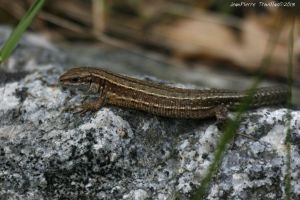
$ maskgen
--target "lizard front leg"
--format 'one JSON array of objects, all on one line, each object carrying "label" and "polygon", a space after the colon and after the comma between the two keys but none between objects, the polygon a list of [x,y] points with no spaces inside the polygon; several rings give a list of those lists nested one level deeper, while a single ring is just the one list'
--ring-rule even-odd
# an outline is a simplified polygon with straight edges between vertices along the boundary
[{"label": "lizard front leg", "polygon": [[89,102],[86,103],[81,106],[80,105],[80,110],[76,113],[80,113],[82,115],[87,112],[90,111],[95,111],[99,110],[106,104],[107,100],[107,87],[103,87],[103,90],[97,100]]},{"label": "lizard front leg", "polygon": [[97,99],[97,100],[89,102],[86,103],[81,106],[80,105],[80,110],[76,113],[80,113],[82,115],[87,112],[90,111],[96,111],[98,110],[105,105],[105,103],[106,97],[102,95]]}]

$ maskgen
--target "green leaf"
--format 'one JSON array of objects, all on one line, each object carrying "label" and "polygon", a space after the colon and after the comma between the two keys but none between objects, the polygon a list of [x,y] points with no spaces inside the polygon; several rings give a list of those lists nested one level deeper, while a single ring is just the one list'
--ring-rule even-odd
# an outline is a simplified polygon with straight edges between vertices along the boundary
[{"label": "green leaf", "polygon": [[4,44],[0,52],[0,63],[4,62],[10,55],[16,46],[20,39],[23,34],[31,23],[33,19],[39,11],[44,3],[46,1],[44,0],[36,0],[35,2],[23,17],[17,26],[13,31],[10,36]]},{"label": "green leaf", "polygon": [[259,84],[262,80],[264,74],[269,67],[271,63],[272,55],[276,44],[277,44],[279,36],[283,26],[285,18],[281,17],[277,25],[277,31],[274,33],[270,33],[270,38],[268,44],[268,48],[261,62],[259,70],[252,84],[249,88],[246,93],[246,97],[241,103],[237,110],[237,113],[234,119],[229,122],[226,127],[224,132],[221,137],[214,154],[214,158],[208,169],[207,173],[202,180],[199,187],[196,191],[194,198],[194,200],[198,200],[203,199],[207,188],[213,176],[216,174],[223,157],[226,150],[226,146],[233,140],[242,118],[242,114],[247,111],[253,99],[256,90]]}]

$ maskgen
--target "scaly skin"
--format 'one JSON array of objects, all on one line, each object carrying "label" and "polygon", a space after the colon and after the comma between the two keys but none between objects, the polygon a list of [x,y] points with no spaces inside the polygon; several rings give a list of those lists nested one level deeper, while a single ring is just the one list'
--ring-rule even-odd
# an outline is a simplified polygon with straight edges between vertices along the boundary
[{"label": "scaly skin", "polygon": [[[233,111],[246,96],[245,91],[241,91],[217,89],[206,89],[200,90],[176,88],[162,85],[151,81],[141,80],[121,75],[97,68],[83,67],[70,69],[61,76],[59,80],[62,85],[82,88],[94,93],[99,93],[99,98],[95,101],[83,105],[81,112],[93,111],[97,110],[106,105],[110,105],[128,108],[145,111],[157,115],[175,118],[188,118],[199,119],[215,117],[219,119],[226,118],[228,108]],[[252,100],[251,107],[259,107],[277,104],[285,103],[288,95],[288,91],[287,87],[278,86],[272,87],[259,88],[255,93]]]}]

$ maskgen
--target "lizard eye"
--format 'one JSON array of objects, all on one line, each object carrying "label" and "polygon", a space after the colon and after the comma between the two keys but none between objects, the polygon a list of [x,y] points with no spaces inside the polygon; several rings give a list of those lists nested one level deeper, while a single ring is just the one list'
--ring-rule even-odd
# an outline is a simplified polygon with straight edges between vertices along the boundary
[{"label": "lizard eye", "polygon": [[72,82],[78,82],[79,80],[79,78],[74,78],[73,77]]}]

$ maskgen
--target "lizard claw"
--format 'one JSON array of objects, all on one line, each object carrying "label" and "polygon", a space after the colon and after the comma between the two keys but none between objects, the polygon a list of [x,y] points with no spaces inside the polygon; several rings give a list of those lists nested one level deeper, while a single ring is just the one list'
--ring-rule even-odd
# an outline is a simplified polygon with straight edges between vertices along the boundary
[{"label": "lizard claw", "polygon": [[90,110],[84,109],[80,110],[77,112],[81,115],[79,116],[85,116],[83,115],[89,111]]},{"label": "lizard claw", "polygon": [[99,105],[99,101],[93,101],[95,102],[90,102],[83,105],[79,107],[79,111],[78,111],[74,113],[78,113],[82,116],[87,112],[91,111],[95,111],[99,110],[102,104],[102,102],[101,100]]},{"label": "lizard claw", "polygon": [[82,116],[86,113],[92,109],[86,104],[85,105],[79,106],[79,110],[74,112],[74,114],[80,114],[80,116]]}]

